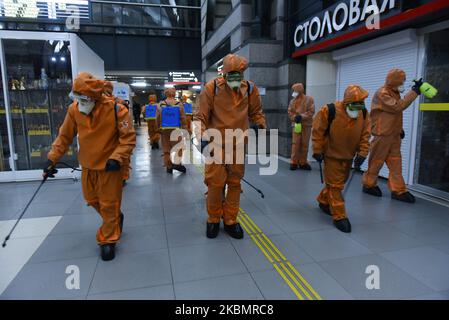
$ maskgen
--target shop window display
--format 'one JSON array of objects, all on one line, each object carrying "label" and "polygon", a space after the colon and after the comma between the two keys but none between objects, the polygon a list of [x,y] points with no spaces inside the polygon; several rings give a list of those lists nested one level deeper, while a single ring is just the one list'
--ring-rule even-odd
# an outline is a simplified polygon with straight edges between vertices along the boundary
[{"label": "shop window display", "polygon": [[[72,76],[69,41],[24,40],[3,40],[8,84],[15,150],[17,155],[16,170],[41,169],[46,161],[46,156],[54,139],[57,135],[59,127],[63,122],[67,108],[71,102],[68,97],[72,83]],[[77,165],[76,156],[76,143],[74,143],[63,160],[73,165]]]}]

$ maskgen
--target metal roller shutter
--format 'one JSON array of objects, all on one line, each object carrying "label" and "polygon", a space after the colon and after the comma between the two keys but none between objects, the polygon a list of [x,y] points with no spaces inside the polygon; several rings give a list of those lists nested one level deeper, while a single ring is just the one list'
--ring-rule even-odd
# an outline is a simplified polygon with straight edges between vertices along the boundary
[{"label": "metal roller shutter", "polygon": [[[358,84],[369,91],[370,95],[367,100],[367,108],[371,110],[371,101],[374,94],[384,83],[388,71],[394,68],[401,68],[407,73],[406,90],[411,88],[412,81],[417,73],[418,41],[414,41],[409,43],[384,49],[361,54],[342,59],[338,61],[337,83],[337,99],[343,100],[345,88],[351,84]],[[402,153],[403,175],[406,180],[409,175],[409,162],[412,140],[413,113],[414,107],[413,105],[404,112],[404,129],[406,136],[402,143],[401,149]],[[388,177],[388,170],[385,164],[380,173],[381,176]],[[367,170],[367,161],[363,166],[363,170]]]}]

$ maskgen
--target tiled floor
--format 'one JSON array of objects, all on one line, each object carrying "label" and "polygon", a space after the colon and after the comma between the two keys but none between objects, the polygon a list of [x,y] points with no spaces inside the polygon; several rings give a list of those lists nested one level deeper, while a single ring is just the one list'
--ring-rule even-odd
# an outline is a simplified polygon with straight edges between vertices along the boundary
[{"label": "tiled floor", "polygon": [[[124,233],[114,261],[105,263],[98,258],[99,250],[95,242],[95,233],[100,221],[98,215],[84,204],[79,181],[52,181],[44,185],[6,248],[0,250],[0,299],[298,299],[288,285],[249,236],[239,241],[231,239],[222,232],[216,240],[208,240],[205,235],[204,185],[202,175],[195,166],[189,165],[187,174],[167,175],[162,167],[161,152],[148,150],[145,128],[139,131],[138,146],[134,153],[132,177],[125,189],[122,208],[125,214]],[[289,172],[287,163],[279,161],[280,171],[274,176],[259,176],[257,165],[247,166],[246,178],[265,192],[265,200],[243,183],[241,207],[319,294],[324,299],[449,299],[449,208],[420,199],[414,206],[390,200],[385,184],[381,185],[385,195],[382,199],[370,197],[360,192],[360,176],[356,176],[347,196],[347,207],[354,231],[349,235],[341,233],[334,228],[330,218],[317,209],[315,199],[321,188],[317,169],[311,172]],[[0,184],[0,235],[2,239],[39,183]],[[380,290],[367,290],[366,283],[368,278],[367,267],[373,265],[379,268]],[[68,266],[78,266],[80,278],[80,288],[69,290],[66,286]]]}]

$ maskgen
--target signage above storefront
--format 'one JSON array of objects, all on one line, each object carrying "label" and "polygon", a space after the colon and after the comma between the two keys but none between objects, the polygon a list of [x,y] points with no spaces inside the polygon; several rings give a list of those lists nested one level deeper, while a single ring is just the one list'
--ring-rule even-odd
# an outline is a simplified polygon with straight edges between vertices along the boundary
[{"label": "signage above storefront", "polygon": [[294,33],[294,44],[297,49],[305,47],[326,38],[334,36],[344,32],[351,28],[357,27],[364,23],[373,23],[376,14],[378,18],[387,16],[399,11],[401,0],[343,0],[326,10],[298,24]]},{"label": "signage above storefront", "polygon": [[168,74],[168,84],[179,85],[197,85],[202,83],[197,79],[199,79],[195,72],[191,71],[170,71]]},{"label": "signage above storefront", "polygon": [[89,1],[85,0],[0,0],[0,6],[2,9],[0,12],[0,17],[11,18],[37,19],[42,20],[64,20],[69,17],[73,17],[74,14],[81,19],[89,19],[90,16],[89,11]]},{"label": "signage above storefront", "polygon": [[[410,7],[411,3],[405,0],[342,0],[335,5],[297,24],[296,30],[292,30],[293,41],[295,49],[292,53],[292,58],[298,58],[312,53],[331,50],[343,47],[349,43],[362,38],[366,40],[376,36],[380,32],[390,29],[398,30],[398,27],[408,28],[413,27],[415,21],[426,19],[429,20],[441,18],[449,9],[449,0],[424,0],[418,4]],[[378,14],[374,15],[372,11],[373,7],[378,9]]]}]

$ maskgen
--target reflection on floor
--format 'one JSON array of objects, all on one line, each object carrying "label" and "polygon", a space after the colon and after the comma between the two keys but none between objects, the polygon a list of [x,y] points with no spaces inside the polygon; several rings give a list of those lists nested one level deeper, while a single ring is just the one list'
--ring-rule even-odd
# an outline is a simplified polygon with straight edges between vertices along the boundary
[{"label": "reflection on floor", "polygon": [[[101,262],[95,240],[95,232],[100,222],[96,213],[83,202],[80,183],[71,181],[52,181],[44,186],[26,214],[25,219],[6,249],[0,249],[0,299],[298,299],[296,295],[248,234],[242,241],[232,240],[222,232],[216,240],[208,240],[205,235],[204,185],[202,175],[195,166],[189,165],[187,174],[167,175],[163,169],[160,151],[149,148],[144,127],[139,131],[138,146],[134,153],[132,177],[124,191],[123,209],[125,216],[124,233],[114,262]],[[246,178],[265,192],[265,200],[244,184],[241,206],[248,215],[319,294],[324,299],[449,299],[449,209],[421,199],[414,206],[390,200],[385,184],[381,186],[385,195],[381,200],[364,194],[360,191],[360,176],[356,176],[347,195],[347,206],[353,227],[351,235],[342,234],[333,227],[330,218],[317,209],[315,198],[321,188],[318,170],[289,172],[287,163],[280,162],[278,175],[259,177],[257,165],[247,166]],[[4,235],[39,183],[0,184],[0,236]],[[70,290],[66,288],[67,266],[78,266],[80,273],[80,288]],[[369,290],[366,285],[368,277],[367,266],[378,266],[380,273],[380,289]]]}]

